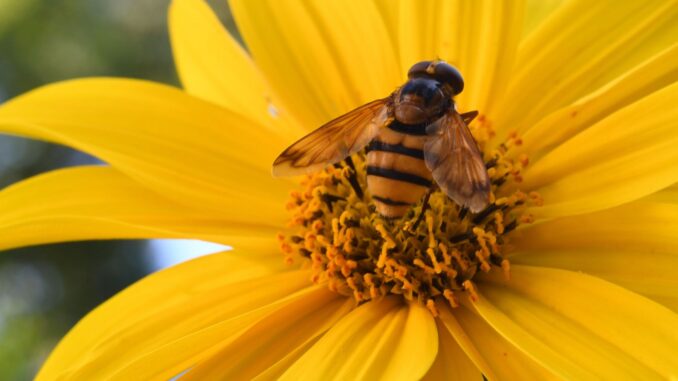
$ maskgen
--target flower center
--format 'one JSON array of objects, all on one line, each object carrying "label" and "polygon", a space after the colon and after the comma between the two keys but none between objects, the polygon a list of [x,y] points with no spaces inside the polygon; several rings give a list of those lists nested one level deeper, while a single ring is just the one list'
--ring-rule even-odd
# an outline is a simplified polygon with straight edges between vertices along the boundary
[{"label": "flower center", "polygon": [[[500,269],[509,277],[509,262],[503,253],[508,234],[522,224],[532,222],[532,217],[524,211],[526,206],[542,204],[539,195],[535,193],[526,194],[518,189],[521,178],[520,172],[528,163],[527,157],[511,158],[510,150],[522,141],[514,135],[496,149],[483,153],[492,185],[489,204],[484,210],[474,214],[456,204],[437,188],[411,208],[402,218],[388,219],[377,213],[366,187],[366,166],[364,153],[354,155],[341,163],[309,176],[302,181],[302,190],[293,192],[287,207],[292,213],[289,233],[278,235],[282,250],[289,262],[301,257],[310,261],[314,282],[327,284],[330,289],[341,294],[354,297],[358,303],[381,298],[389,294],[397,294],[408,300],[416,300],[425,305],[436,315],[435,299],[444,299],[453,307],[458,306],[456,293],[467,292],[471,298],[477,298],[473,278],[479,271],[488,272],[495,268]],[[490,135],[489,128],[482,120],[474,133],[482,146]]]}]

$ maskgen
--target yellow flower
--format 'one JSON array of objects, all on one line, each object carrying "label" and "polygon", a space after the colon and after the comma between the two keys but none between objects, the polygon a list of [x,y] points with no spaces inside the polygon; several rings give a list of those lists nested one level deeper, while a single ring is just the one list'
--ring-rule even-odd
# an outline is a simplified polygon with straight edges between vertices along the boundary
[{"label": "yellow flower", "polygon": [[[0,131],[65,144],[92,154],[111,165],[61,169],[19,183],[0,192],[0,248],[70,240],[114,238],[192,238],[230,244],[236,250],[204,257],[146,277],[90,313],[58,345],[38,375],[38,380],[167,379],[185,372],[180,379],[378,379],[481,379],[481,372],[489,379],[664,379],[678,377],[678,316],[678,256],[678,108],[677,1],[568,1],[541,20],[517,1],[376,1],[310,2],[232,0],[231,6],[249,54],[226,32],[202,0],[175,0],[170,10],[170,31],[176,62],[185,91],[141,80],[100,78],[74,80],[43,87],[0,106]],[[271,179],[270,165],[278,152],[305,132],[365,102],[385,96],[403,81],[408,66],[437,56],[455,64],[465,76],[466,90],[456,99],[461,110],[480,110],[485,122],[475,130],[488,153],[505,140],[525,143],[514,151],[516,163],[530,157],[526,170],[512,172],[507,187],[540,194],[545,205],[520,209],[525,221],[500,246],[511,262],[510,281],[496,267],[474,276],[466,291],[454,290],[459,307],[431,294],[433,302],[404,299],[402,289],[356,306],[355,298],[331,291],[322,275],[313,284],[309,267],[284,265],[276,237],[290,218],[284,207],[298,181]],[[476,239],[490,245],[493,237],[478,230]],[[523,23],[532,30],[523,37]]]}]

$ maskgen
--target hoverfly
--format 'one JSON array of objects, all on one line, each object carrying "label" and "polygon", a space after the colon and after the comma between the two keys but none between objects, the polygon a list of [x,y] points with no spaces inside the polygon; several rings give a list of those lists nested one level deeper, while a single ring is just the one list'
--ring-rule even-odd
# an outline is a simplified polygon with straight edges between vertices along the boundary
[{"label": "hoverfly", "polygon": [[480,211],[488,204],[490,181],[481,153],[467,125],[478,115],[477,111],[458,114],[453,98],[463,90],[464,84],[460,72],[442,60],[416,62],[408,72],[408,81],[387,97],[370,102],[327,123],[299,140],[282,152],[273,164],[273,176],[289,176],[311,173],[338,162],[367,147],[367,186],[378,212],[385,217],[401,217],[432,187],[432,180],[457,204],[474,212]]}]

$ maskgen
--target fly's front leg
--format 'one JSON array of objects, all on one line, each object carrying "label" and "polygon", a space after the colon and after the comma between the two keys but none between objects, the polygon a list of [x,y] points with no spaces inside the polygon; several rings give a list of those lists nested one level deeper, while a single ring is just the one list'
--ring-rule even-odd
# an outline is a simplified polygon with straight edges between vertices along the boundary
[{"label": "fly's front leg", "polygon": [[359,199],[363,199],[364,194],[357,177],[357,172],[354,164],[351,157],[347,156],[344,160],[351,170],[349,176],[348,180],[356,195]]},{"label": "fly's front leg", "polygon": [[429,207],[429,200],[431,195],[433,191],[433,188],[429,188],[423,199],[422,204],[422,206],[419,214],[417,218],[414,223],[409,229],[410,232],[414,232],[423,219],[424,217],[425,212]]}]

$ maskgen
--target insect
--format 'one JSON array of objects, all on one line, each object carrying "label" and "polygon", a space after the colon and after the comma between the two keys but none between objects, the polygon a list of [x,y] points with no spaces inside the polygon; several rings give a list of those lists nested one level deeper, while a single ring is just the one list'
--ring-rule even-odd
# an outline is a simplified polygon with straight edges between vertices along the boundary
[{"label": "insect", "polygon": [[433,185],[432,180],[457,204],[474,212],[480,211],[488,204],[490,180],[479,149],[467,125],[478,115],[477,111],[461,114],[457,112],[453,97],[462,92],[465,83],[457,69],[442,60],[416,62],[409,70],[407,82],[385,98],[373,101],[334,119],[305,136],[283,151],[273,163],[273,176],[291,176],[318,171],[328,165],[336,163],[363,149],[367,148],[367,187],[378,212],[385,217],[401,217],[426,194],[426,203]]}]

